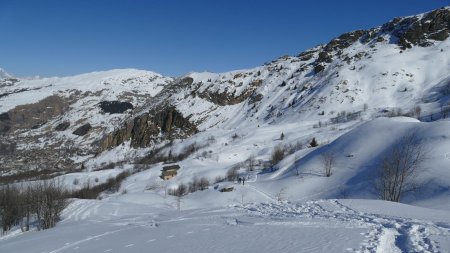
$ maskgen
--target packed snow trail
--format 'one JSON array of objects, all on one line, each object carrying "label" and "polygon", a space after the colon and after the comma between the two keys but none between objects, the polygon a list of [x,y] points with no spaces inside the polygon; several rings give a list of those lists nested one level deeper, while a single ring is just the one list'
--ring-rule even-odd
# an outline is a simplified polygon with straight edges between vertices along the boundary
[{"label": "packed snow trail", "polygon": [[434,236],[443,236],[450,240],[450,227],[448,223],[437,223],[416,219],[412,219],[373,214],[357,211],[343,204],[337,200],[321,200],[317,201],[311,201],[304,204],[293,204],[289,203],[279,204],[263,204],[249,205],[243,208],[252,214],[260,216],[268,216],[275,219],[282,217],[291,219],[300,217],[315,220],[327,220],[341,222],[344,224],[359,227],[366,227],[370,229],[367,233],[363,233],[365,238],[358,249],[352,249],[353,252],[441,252],[439,245],[431,238]]}]

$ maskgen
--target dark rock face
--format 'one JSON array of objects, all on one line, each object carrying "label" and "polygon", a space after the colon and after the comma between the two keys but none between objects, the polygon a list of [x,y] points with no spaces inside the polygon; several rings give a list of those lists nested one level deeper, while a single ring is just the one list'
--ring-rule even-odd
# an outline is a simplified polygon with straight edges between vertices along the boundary
[{"label": "dark rock face", "polygon": [[173,128],[185,129],[189,129],[190,125],[189,121],[184,118],[181,113],[180,113],[174,108],[168,108],[168,109],[160,112],[155,115],[155,120],[157,125],[160,126],[162,133],[171,133]]},{"label": "dark rock face", "polygon": [[63,122],[57,125],[54,130],[57,131],[63,131],[67,129],[68,129],[69,125],[70,127],[70,122],[66,121],[67,122]]},{"label": "dark rock face", "polygon": [[0,155],[11,155],[15,153],[17,144],[13,142],[0,142]]},{"label": "dark rock face", "polygon": [[257,94],[253,94],[250,98],[248,104],[253,104],[262,100],[263,99],[263,95],[259,93]]},{"label": "dark rock face", "polygon": [[319,64],[314,67],[314,71],[316,74],[319,73],[325,69],[325,67],[323,65]]},{"label": "dark rock face", "polygon": [[358,40],[363,36],[368,34],[368,31],[361,30],[357,30],[352,32],[343,34],[337,38],[334,39],[329,42],[325,47],[325,51],[329,52],[341,49],[344,49],[348,47]]},{"label": "dark rock face", "polygon": [[11,131],[18,129],[29,129],[35,127],[39,127],[47,122],[51,119],[62,114],[66,111],[70,104],[65,99],[55,95],[46,98],[36,103],[23,105],[18,106],[5,113],[0,114],[0,134],[6,134]]},{"label": "dark rock face", "polygon": [[9,121],[10,119],[10,118],[7,112],[3,113],[1,113],[0,116],[0,121]]},{"label": "dark rock face", "polygon": [[92,128],[92,126],[88,123],[86,124],[85,124],[76,129],[73,133],[74,134],[79,136],[83,136],[87,134]]},{"label": "dark rock face", "polygon": [[124,112],[130,109],[134,109],[133,105],[132,104],[128,102],[112,101],[103,101],[99,103],[99,105],[103,112],[107,113],[114,114],[118,113],[119,114]]},{"label": "dark rock face", "polygon": [[392,34],[399,38],[398,43],[402,49],[410,48],[414,45],[418,45],[424,47],[431,45],[431,43],[427,40],[434,40],[443,41],[449,37],[450,27],[450,9],[440,9],[427,13],[423,18],[411,17],[403,19],[397,18],[382,26],[382,31],[392,32]]},{"label": "dark rock face", "polygon": [[213,103],[221,106],[230,105],[234,105],[240,103],[244,101],[251,96],[258,87],[262,85],[262,80],[256,80],[251,83],[250,82],[249,88],[242,92],[240,95],[236,96],[234,92],[230,94],[230,93],[226,92],[226,91],[221,93],[209,91],[210,90],[206,90],[200,93],[197,93],[199,97],[200,97]]},{"label": "dark rock face", "polygon": [[328,63],[332,62],[332,58],[331,57],[327,52],[323,51],[319,53],[318,57],[317,62],[324,62]]},{"label": "dark rock face", "polygon": [[106,136],[101,142],[99,148],[102,151],[117,146],[130,139],[132,147],[146,147],[150,145],[160,137],[160,133],[164,134],[163,138],[167,139],[176,138],[184,138],[192,135],[198,132],[197,128],[186,118],[173,107],[167,105],[155,109],[147,113],[141,115],[128,122],[120,129]]}]

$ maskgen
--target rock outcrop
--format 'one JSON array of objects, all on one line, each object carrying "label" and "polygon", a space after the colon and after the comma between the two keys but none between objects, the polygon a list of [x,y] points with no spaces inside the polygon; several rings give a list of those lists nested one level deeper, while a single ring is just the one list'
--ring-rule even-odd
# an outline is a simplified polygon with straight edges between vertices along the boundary
[{"label": "rock outcrop", "polygon": [[92,126],[88,123],[85,124],[77,128],[73,133],[74,135],[83,136],[87,134],[92,128]]},{"label": "rock outcrop", "polygon": [[104,113],[117,114],[119,114],[124,112],[128,110],[132,110],[134,108],[132,104],[128,102],[114,101],[103,101],[98,104]]},{"label": "rock outcrop", "polygon": [[18,106],[11,110],[6,113],[2,113],[0,117],[0,134],[5,134],[11,131],[19,129],[30,129],[38,127],[43,124],[55,117],[60,115],[64,113],[70,105],[67,100],[58,96],[54,95],[46,98],[36,103],[23,105]]},{"label": "rock outcrop", "polygon": [[254,91],[262,84],[262,80],[256,80],[251,83],[247,89],[243,91],[238,95],[236,95],[236,92],[229,93],[228,91],[221,92],[211,91],[207,89],[201,92],[198,92],[197,95],[203,99],[207,100],[217,105],[221,106],[230,105],[234,105],[240,103],[244,101],[248,98],[253,95]]},{"label": "rock outcrop", "polygon": [[420,18],[416,16],[405,18],[397,18],[382,26],[382,31],[392,32],[392,34],[398,37],[398,44],[403,49],[410,48],[414,45],[425,47],[431,45],[430,40],[443,41],[449,37],[450,25],[450,9],[446,8],[443,8],[427,13],[424,17]]},{"label": "rock outcrop", "polygon": [[160,138],[168,139],[179,138],[186,138],[198,132],[197,127],[193,124],[172,106],[166,105],[142,114],[127,123],[119,129],[109,134],[102,139],[99,146],[100,151],[108,149],[119,145],[126,141],[130,140],[132,147],[145,147],[149,146]]}]

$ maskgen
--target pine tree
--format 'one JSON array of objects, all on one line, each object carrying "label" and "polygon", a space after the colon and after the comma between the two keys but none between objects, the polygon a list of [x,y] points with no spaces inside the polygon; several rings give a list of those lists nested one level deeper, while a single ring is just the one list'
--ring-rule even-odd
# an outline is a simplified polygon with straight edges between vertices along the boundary
[{"label": "pine tree", "polygon": [[317,147],[319,145],[316,140],[314,137],[310,143],[310,146],[313,147]]}]

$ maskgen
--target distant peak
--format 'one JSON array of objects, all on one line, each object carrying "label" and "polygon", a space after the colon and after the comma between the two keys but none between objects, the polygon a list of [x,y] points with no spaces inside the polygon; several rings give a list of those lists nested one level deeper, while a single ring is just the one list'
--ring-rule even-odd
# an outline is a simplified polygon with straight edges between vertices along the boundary
[{"label": "distant peak", "polygon": [[0,68],[0,80],[5,79],[12,78],[13,76],[11,75],[2,68]]}]

